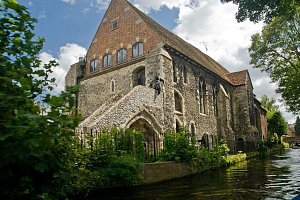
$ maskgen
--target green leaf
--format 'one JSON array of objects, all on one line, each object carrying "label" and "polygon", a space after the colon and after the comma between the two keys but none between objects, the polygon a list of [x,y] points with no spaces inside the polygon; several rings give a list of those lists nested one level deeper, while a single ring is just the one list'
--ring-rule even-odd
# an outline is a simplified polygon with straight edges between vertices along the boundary
[{"label": "green leaf", "polygon": [[3,141],[12,136],[14,136],[14,134],[12,133],[3,133],[3,131],[0,135],[0,141]]},{"label": "green leaf", "polygon": [[43,173],[48,170],[48,165],[45,163],[38,163],[35,167],[35,169],[39,172]]}]

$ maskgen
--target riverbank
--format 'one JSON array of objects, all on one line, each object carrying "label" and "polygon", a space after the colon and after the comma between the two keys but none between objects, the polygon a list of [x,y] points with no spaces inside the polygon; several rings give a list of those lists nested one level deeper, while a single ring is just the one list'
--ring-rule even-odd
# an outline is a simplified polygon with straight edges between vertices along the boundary
[{"label": "riverbank", "polygon": [[[196,158],[189,162],[179,162],[171,161],[165,162],[147,163],[143,164],[141,171],[142,180],[136,185],[150,184],[165,181],[188,176],[201,173],[210,170],[220,167],[229,166],[235,163],[246,161],[247,157],[246,153],[238,153],[240,154],[233,155],[223,156],[223,161],[221,161],[219,165],[205,166],[206,167],[201,166],[201,162]],[[250,154],[252,157],[257,154]]]},{"label": "riverbank", "polygon": [[261,159],[257,156],[246,161],[237,163],[227,168],[221,168],[186,177],[158,183],[126,188],[120,188],[103,191],[99,191],[86,199],[95,200],[101,199],[112,200],[120,199],[125,200],[132,200],[157,199],[161,200],[180,199],[214,200],[225,199],[230,199],[234,200],[243,199],[259,200],[264,199],[276,199],[291,200],[300,193],[300,149],[291,149],[285,153],[280,155],[275,155],[265,159]]},{"label": "riverbank", "polygon": [[254,152],[240,153],[232,155],[222,156],[222,160],[216,165],[206,165],[205,167],[201,166],[198,158],[194,158],[192,161],[186,162],[182,162],[170,161],[166,162],[146,163],[143,164],[141,170],[142,180],[136,184],[139,185],[151,184],[165,181],[184,177],[201,173],[218,168],[224,167],[228,167],[234,164],[259,157],[267,157],[275,154],[282,153],[285,149],[281,146],[279,146],[271,149],[268,149],[264,152],[260,152],[256,151]]}]

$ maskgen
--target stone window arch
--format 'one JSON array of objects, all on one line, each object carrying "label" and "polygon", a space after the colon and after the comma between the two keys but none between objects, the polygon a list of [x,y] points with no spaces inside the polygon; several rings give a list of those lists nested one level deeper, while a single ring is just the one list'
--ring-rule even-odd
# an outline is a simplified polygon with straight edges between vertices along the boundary
[{"label": "stone window arch", "polygon": [[183,99],[180,93],[175,90],[174,91],[174,95],[175,107],[175,111],[182,113],[183,113]]},{"label": "stone window arch", "polygon": [[133,73],[132,82],[133,80],[133,87],[140,85],[141,85],[145,86],[146,84],[146,78],[145,71],[145,67],[140,67],[136,69]]},{"label": "stone window arch", "polygon": [[204,78],[200,78],[199,81],[199,99],[200,113],[207,114],[207,90],[206,83]]},{"label": "stone window arch", "polygon": [[103,61],[103,65],[104,69],[108,69],[112,64],[112,55],[110,54],[106,54],[105,56],[104,54]]},{"label": "stone window arch", "polygon": [[143,55],[144,53],[144,43],[142,42],[138,42],[134,44],[132,48],[132,54],[133,58],[135,58]]}]

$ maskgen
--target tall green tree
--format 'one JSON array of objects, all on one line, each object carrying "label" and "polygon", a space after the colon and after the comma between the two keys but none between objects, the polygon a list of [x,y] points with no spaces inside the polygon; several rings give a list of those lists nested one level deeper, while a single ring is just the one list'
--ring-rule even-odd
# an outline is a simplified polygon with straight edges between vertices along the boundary
[{"label": "tall green tree", "polygon": [[294,15],[296,11],[297,6],[300,6],[300,1],[298,0],[257,0],[253,1],[249,0],[221,0],[221,2],[231,2],[238,5],[238,11],[236,14],[236,18],[238,22],[242,22],[248,19],[253,22],[263,21],[266,23],[270,23],[274,17],[283,16],[290,17]]},{"label": "tall green tree", "polygon": [[252,36],[252,44],[249,50],[251,58],[251,63],[254,67],[266,72],[269,74],[272,81],[279,84],[276,92],[280,93],[289,110],[296,114],[300,112],[300,40],[300,7],[298,7],[297,14],[290,18],[282,17],[277,17],[272,20],[272,22],[264,27],[261,34],[256,34]]},{"label": "tall green tree", "polygon": [[300,120],[299,115],[296,119],[295,126],[295,132],[296,136],[300,136]]},{"label": "tall green tree", "polygon": [[277,105],[276,104],[276,99],[272,97],[270,99],[268,96],[264,95],[261,98],[261,103],[263,108],[264,108],[270,113],[275,112],[273,111],[277,111],[279,110],[279,106]]},{"label": "tall green tree", "polygon": [[276,135],[280,138],[281,136],[286,134],[287,132],[288,125],[281,113],[280,111],[276,111],[272,113],[272,114],[268,120],[268,130],[269,136],[271,135],[278,134]]},{"label": "tall green tree", "polygon": [[[32,18],[26,8],[22,5],[18,4],[16,0],[0,0],[0,108],[0,199],[31,199],[52,198],[57,199],[62,197],[71,174],[74,154],[76,145],[74,134],[74,130],[78,123],[78,118],[72,116],[74,102],[72,97],[73,89],[63,93],[59,96],[53,96],[49,93],[53,88],[54,79],[50,79],[49,75],[57,64],[53,61],[43,66],[38,58],[38,54],[42,48],[44,39],[34,36],[34,24],[36,20]],[[37,102],[47,105],[47,113],[45,108],[40,107]]]}]

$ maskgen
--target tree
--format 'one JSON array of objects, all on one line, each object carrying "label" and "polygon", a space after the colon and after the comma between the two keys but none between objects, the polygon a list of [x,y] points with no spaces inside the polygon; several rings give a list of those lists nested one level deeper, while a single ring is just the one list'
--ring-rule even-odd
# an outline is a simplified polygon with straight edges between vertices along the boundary
[{"label": "tree", "polygon": [[[30,199],[53,198],[58,199],[62,197],[71,174],[76,143],[74,135],[74,130],[78,123],[78,118],[71,115],[73,112],[74,98],[72,97],[73,89],[63,93],[59,96],[54,96],[50,93],[53,88],[53,84],[55,80],[50,78],[49,75],[57,64],[53,61],[43,66],[38,58],[38,54],[42,48],[44,39],[35,36],[33,32],[36,20],[32,18],[26,8],[17,3],[16,0],[0,0],[0,86],[0,172],[0,195],[1,199]],[[38,102],[47,105],[46,109],[38,106]]]},{"label": "tree", "polygon": [[295,129],[294,127],[295,131],[296,136],[300,136],[300,120],[299,116],[298,116],[295,123]]},{"label": "tree", "polygon": [[261,98],[261,103],[263,108],[265,108],[268,112],[273,113],[271,112],[277,111],[279,110],[279,106],[277,105],[276,104],[276,99],[272,97],[273,98],[270,98],[265,95],[264,94]]},{"label": "tree", "polygon": [[238,11],[236,14],[236,18],[238,22],[242,22],[248,19],[253,22],[263,21],[267,24],[271,22],[274,17],[282,16],[286,16],[288,18],[295,15],[296,9],[296,8],[300,6],[300,4],[299,0],[258,0],[254,1],[244,0],[222,0],[220,1],[224,3],[231,2],[238,5]]},{"label": "tree", "polygon": [[272,81],[278,83],[278,88],[276,92],[280,93],[289,110],[296,114],[300,112],[300,66],[300,32],[299,28],[300,22],[300,7],[299,7],[296,15],[292,18],[288,19],[285,17],[277,17],[272,20],[272,22],[264,27],[261,34],[256,34],[252,36],[252,44],[249,50],[251,58],[251,63],[254,67],[266,72],[269,74]]},{"label": "tree", "polygon": [[280,111],[276,111],[272,113],[272,114],[268,120],[268,129],[269,135],[274,135],[276,133],[279,138],[287,133],[287,127],[288,127],[287,123],[282,115]]}]

